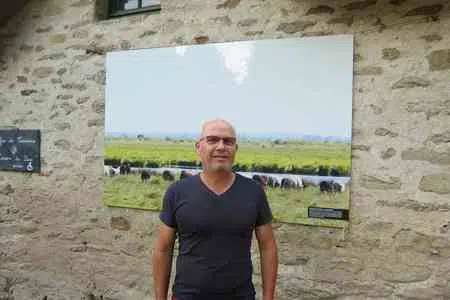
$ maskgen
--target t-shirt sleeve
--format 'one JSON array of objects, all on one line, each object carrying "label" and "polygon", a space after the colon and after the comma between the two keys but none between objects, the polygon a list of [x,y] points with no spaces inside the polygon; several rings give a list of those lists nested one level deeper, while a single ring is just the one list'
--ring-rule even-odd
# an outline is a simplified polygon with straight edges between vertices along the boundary
[{"label": "t-shirt sleeve", "polygon": [[256,223],[256,227],[270,223],[273,219],[273,217],[271,209],[265,191],[261,188],[260,187],[258,198],[258,206],[257,204],[258,211]]},{"label": "t-shirt sleeve", "polygon": [[162,209],[159,216],[161,221],[168,226],[175,228],[176,226],[175,213],[176,197],[176,193],[175,184],[172,184],[167,188],[162,200]]}]

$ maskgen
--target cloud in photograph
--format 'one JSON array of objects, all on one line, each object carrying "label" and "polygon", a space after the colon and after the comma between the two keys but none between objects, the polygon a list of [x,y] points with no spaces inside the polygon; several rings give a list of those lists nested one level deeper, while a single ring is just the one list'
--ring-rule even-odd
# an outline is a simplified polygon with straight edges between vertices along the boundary
[{"label": "cloud in photograph", "polygon": [[184,56],[185,53],[188,47],[189,46],[176,46],[175,48],[176,54],[178,54],[180,56]]},{"label": "cloud in photograph", "polygon": [[234,43],[218,44],[214,46],[221,55],[223,59],[225,69],[234,75],[234,79],[235,83],[239,85],[243,83],[248,76],[248,68],[249,64],[254,48],[253,42],[242,42],[240,43]]},{"label": "cloud in photograph", "polygon": [[203,45],[178,45],[173,48],[160,48],[110,52],[107,56],[105,119],[105,132],[137,133],[156,132],[172,133],[187,132],[198,132],[199,121],[217,116],[230,120],[244,134],[266,134],[281,136],[287,134],[351,137],[352,119],[353,43],[352,35],[335,36],[239,42]]}]

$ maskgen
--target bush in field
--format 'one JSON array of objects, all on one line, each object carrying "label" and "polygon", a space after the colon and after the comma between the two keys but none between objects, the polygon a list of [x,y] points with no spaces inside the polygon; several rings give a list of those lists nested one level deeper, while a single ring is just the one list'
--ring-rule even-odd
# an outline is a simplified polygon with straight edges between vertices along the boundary
[{"label": "bush in field", "polygon": [[329,174],[329,167],[327,166],[320,165],[318,168],[317,174],[320,176],[328,176]]}]

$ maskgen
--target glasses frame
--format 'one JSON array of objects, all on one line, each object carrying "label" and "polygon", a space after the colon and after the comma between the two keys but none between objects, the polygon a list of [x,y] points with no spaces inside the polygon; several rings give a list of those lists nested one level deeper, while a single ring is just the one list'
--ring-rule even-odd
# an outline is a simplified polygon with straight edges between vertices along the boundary
[{"label": "glasses frame", "polygon": [[230,136],[226,137],[222,137],[214,135],[208,135],[200,138],[200,141],[204,140],[207,144],[212,145],[216,145],[220,143],[220,141],[222,141],[224,145],[229,147],[233,147],[237,144],[237,140],[236,137],[232,137]]}]

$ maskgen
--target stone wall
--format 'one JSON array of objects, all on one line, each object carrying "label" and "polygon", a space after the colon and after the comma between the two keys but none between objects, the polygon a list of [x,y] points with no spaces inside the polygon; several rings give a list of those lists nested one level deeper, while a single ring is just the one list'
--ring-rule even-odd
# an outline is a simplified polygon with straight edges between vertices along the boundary
[{"label": "stone wall", "polygon": [[[105,53],[111,50],[158,47],[239,40],[311,36],[347,33],[355,34],[353,149],[353,182],[351,198],[351,226],[347,232],[325,228],[276,224],[276,234],[280,251],[280,266],[277,299],[450,299],[450,93],[450,33],[449,2],[442,0],[340,0],[298,0],[260,1],[221,0],[163,1],[160,14],[143,14],[102,21],[97,19],[93,0],[33,0],[0,31],[0,127],[40,128],[43,132],[42,153],[47,176],[0,173],[0,299],[28,300],[33,299],[153,299],[150,258],[158,223],[156,212],[104,207],[101,201],[102,185],[105,63]],[[254,247],[255,279],[259,291],[258,251]]]}]

